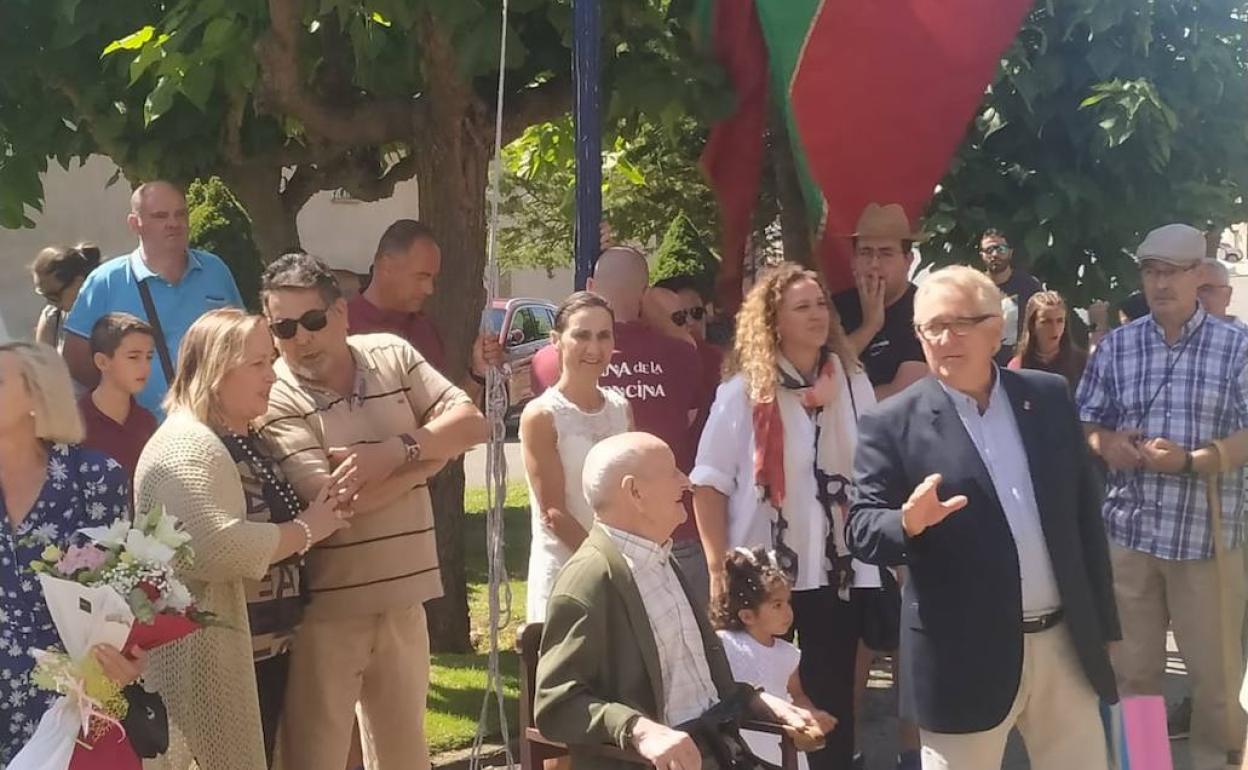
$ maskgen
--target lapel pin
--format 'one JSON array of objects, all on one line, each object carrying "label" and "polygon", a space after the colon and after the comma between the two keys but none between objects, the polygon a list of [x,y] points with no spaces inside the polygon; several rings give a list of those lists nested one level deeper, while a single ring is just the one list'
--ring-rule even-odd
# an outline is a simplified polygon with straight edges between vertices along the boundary
[{"label": "lapel pin", "polygon": [[1031,402],[1027,400],[1026,399],[1023,403],[1023,407],[1024,411],[1030,411],[1031,409]]}]

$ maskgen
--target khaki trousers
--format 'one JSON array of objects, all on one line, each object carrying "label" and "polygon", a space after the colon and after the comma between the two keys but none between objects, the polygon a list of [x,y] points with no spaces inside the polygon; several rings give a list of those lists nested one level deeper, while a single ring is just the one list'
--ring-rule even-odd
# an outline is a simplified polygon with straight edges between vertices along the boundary
[{"label": "khaki trousers", "polygon": [[[1222,671],[1221,623],[1230,623],[1232,628],[1242,629],[1245,597],[1243,574],[1236,568],[1234,585],[1219,587],[1215,560],[1166,560],[1111,544],[1116,599],[1124,638],[1113,650],[1113,663],[1122,695],[1161,695],[1166,659],[1166,631],[1171,626],[1192,683],[1193,712],[1189,747],[1193,770],[1223,770],[1228,751],[1237,750],[1243,745],[1244,719],[1237,703],[1227,701],[1228,687]],[[1220,619],[1219,590],[1229,590],[1235,617]],[[1227,735],[1227,709],[1232,709],[1238,725],[1235,735]],[[1243,557],[1237,549],[1228,553],[1237,566]]]},{"label": "khaki trousers", "polygon": [[1024,655],[1019,687],[1014,704],[1002,722],[991,730],[964,734],[936,733],[921,729],[922,770],[1000,770],[1008,737],[1012,728],[1017,727],[1023,737],[1032,770],[1106,770],[1108,765],[1105,734],[1099,711],[1099,698],[1084,674],[1066,626],[1060,624],[1046,631],[1023,635]]},{"label": "khaki trousers", "polygon": [[366,769],[371,770],[424,770],[430,766],[424,731],[424,718],[429,680],[429,641],[424,607],[417,607],[345,619],[304,621],[294,640],[281,735],[283,766],[292,770],[344,770],[348,757],[357,707]]}]

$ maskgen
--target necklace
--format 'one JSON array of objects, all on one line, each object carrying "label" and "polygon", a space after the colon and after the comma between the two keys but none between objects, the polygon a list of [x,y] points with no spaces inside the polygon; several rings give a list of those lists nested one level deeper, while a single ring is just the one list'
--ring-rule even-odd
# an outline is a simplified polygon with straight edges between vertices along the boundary
[{"label": "necklace", "polygon": [[225,434],[230,444],[242,451],[247,464],[260,480],[263,488],[275,494],[280,504],[272,507],[282,508],[286,510],[270,510],[270,520],[277,523],[292,520],[302,511],[303,506],[292,486],[283,478],[279,478],[274,471],[270,461],[266,461],[255,449],[260,437],[253,430],[249,430],[246,438],[232,431]]}]

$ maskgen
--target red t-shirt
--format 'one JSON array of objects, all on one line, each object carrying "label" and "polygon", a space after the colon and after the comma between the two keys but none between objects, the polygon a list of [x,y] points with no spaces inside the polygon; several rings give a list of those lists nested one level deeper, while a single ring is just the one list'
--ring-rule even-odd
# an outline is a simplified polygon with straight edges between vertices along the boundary
[{"label": "red t-shirt", "polygon": [[155,431],[158,425],[152,413],[140,406],[132,396],[129,414],[124,424],[119,424],[97,408],[88,392],[81,397],[78,404],[86,432],[82,446],[98,450],[117,461],[128,473],[132,481],[142,449]]},{"label": "red t-shirt", "polygon": [[[615,324],[615,349],[611,363],[598,384],[620,391],[630,403],[636,429],[653,434],[666,442],[674,453],[678,467],[688,474],[695,460],[697,437],[690,430],[690,412],[698,412],[705,394],[701,358],[688,344],[664,335],[637,322]],[[532,384],[535,396],[559,380],[560,364],[557,349],[552,345],[541,349],[532,360]],[[697,538],[696,526],[691,515],[672,535],[678,541]]]},{"label": "red t-shirt", "polygon": [[445,349],[438,330],[424,313],[410,313],[384,310],[376,307],[366,299],[363,294],[358,294],[348,302],[349,334],[392,333],[406,340],[439,372],[445,371]]}]

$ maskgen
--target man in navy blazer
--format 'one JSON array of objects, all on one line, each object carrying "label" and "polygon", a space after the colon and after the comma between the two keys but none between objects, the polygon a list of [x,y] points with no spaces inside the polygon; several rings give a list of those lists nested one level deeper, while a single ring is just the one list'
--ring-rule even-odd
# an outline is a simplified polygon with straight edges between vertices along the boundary
[{"label": "man in navy blazer", "polygon": [[1108,765],[1098,703],[1118,700],[1106,646],[1121,637],[1114,599],[1108,546],[1100,514],[1100,489],[1064,379],[1044,372],[1003,370],[992,363],[1001,339],[1000,293],[983,273],[961,266],[937,270],[918,288],[914,319],[932,375],[863,414],[860,422],[849,538],[854,555],[872,564],[909,566],[902,607],[902,711],[921,725],[924,770],[999,770],[1010,728],[1020,728],[1033,770],[1101,770]]}]

